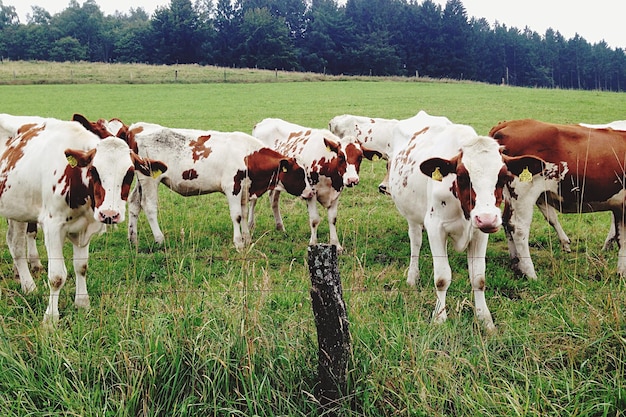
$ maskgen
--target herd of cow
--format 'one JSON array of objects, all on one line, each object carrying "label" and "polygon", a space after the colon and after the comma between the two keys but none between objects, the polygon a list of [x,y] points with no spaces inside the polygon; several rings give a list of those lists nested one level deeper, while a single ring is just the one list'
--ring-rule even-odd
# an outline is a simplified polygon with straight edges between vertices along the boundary
[{"label": "herd of cow", "polygon": [[32,292],[36,287],[30,270],[42,268],[34,242],[37,226],[41,227],[48,256],[49,300],[43,322],[53,323],[59,318],[58,297],[68,275],[62,251],[66,237],[73,245],[73,263],[76,276],[75,304],[80,307],[90,306],[85,277],[91,237],[106,230],[107,225],[123,223],[128,200],[128,239],[137,244],[137,219],[143,208],[157,244],[165,240],[157,221],[158,189],[160,182],[183,196],[220,192],[226,196],[233,225],[233,243],[239,251],[251,243],[256,199],[268,190],[277,229],[285,230],[278,206],[281,191],[306,199],[311,233],[309,243],[316,244],[319,221],[317,202],[328,210],[330,242],[342,251],[336,229],[338,203],[342,188],[358,185],[361,159],[381,158],[387,161],[387,173],[378,190],[391,196],[399,212],[407,219],[411,250],[407,284],[415,285],[419,277],[419,253],[425,228],[432,253],[437,300],[432,321],[446,321],[446,293],[452,279],[446,243],[449,239],[457,251],[467,251],[469,277],[474,294],[476,315],[488,331],[496,329],[485,299],[485,256],[489,234],[504,228],[515,270],[531,278],[537,278],[528,248],[531,221],[535,204],[557,232],[563,249],[569,250],[570,241],[557,220],[557,212],[568,213],[611,211],[614,219],[604,247],[616,241],[619,248],[617,272],[626,276],[625,184],[626,176],[626,121],[618,121],[606,125],[552,124],[528,119],[503,122],[493,127],[487,136],[479,136],[471,126],[452,123],[448,118],[420,112],[405,121],[342,114],[332,119],[327,129],[304,127],[278,119],[264,119],[253,127],[252,134],[170,128],[144,122],[127,125],[118,119],[90,121],[77,113],[70,122],[40,117],[0,114],[0,215],[8,219],[7,242],[24,293]]}]

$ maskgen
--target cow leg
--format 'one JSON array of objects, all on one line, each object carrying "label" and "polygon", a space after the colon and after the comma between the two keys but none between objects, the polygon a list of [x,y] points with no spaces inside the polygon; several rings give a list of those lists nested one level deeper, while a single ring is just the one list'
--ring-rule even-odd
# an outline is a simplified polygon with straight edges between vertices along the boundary
[{"label": "cow leg", "polygon": [[622,277],[626,276],[626,228],[625,221],[624,217],[625,213],[619,212],[615,212],[614,215],[615,230],[616,240],[618,244],[618,253],[617,270],[618,274]]},{"label": "cow leg", "polygon": [[255,197],[256,198],[251,198],[249,202],[248,203],[248,228],[252,234],[256,225],[255,222],[255,217],[254,217],[257,198]]},{"label": "cow leg", "polygon": [[156,244],[161,245],[164,241],[164,235],[160,228],[158,221],[158,189],[159,181],[151,177],[143,176],[140,178],[138,174],[138,181],[140,181],[140,191],[141,201],[140,210],[143,209],[150,226]]},{"label": "cow leg", "polygon": [[331,204],[327,211],[327,215],[329,224],[330,245],[336,245],[338,254],[343,254],[343,248],[340,244],[336,227],[336,223],[338,215],[338,210],[339,198],[336,198]]},{"label": "cow leg", "polygon": [[558,214],[556,209],[548,204],[544,199],[540,198],[536,203],[543,216],[554,229],[558,237],[563,251],[568,253],[572,252],[570,247],[571,241],[564,231],[558,219]]},{"label": "cow leg", "polygon": [[36,243],[36,240],[38,224],[35,222],[29,222],[27,228],[26,234],[27,252],[28,261],[31,269],[33,273],[38,274],[45,269],[44,268],[40,260],[40,259]]},{"label": "cow leg", "polygon": [[382,181],[379,185],[378,188],[380,193],[384,194],[389,195],[389,189],[388,191],[389,185],[389,174],[391,162],[387,159],[386,164],[387,168],[385,176]]},{"label": "cow leg", "polygon": [[279,198],[280,200],[280,191],[276,190],[272,190],[269,194],[271,205],[275,221],[275,226],[276,230],[285,232],[285,229],[282,217],[280,211]]},{"label": "cow leg", "polygon": [[44,238],[48,256],[48,280],[50,292],[48,304],[44,317],[44,323],[54,323],[58,321],[59,317],[58,303],[60,292],[66,281],[67,277],[67,271],[64,260],[63,253],[63,244],[66,236],[62,232],[62,227],[55,224],[42,223],[42,227],[44,232]]},{"label": "cow leg", "polygon": [[427,230],[433,261],[433,273],[437,299],[435,308],[432,315],[432,319],[433,323],[438,324],[445,322],[447,318],[446,305],[446,294],[451,282],[452,274],[448,259],[446,239],[446,234],[444,230],[439,227],[429,227],[427,224]]},{"label": "cow leg", "polygon": [[138,218],[141,211],[141,187],[138,180],[128,198],[128,239],[132,244],[137,245],[138,243],[137,229],[138,225]]},{"label": "cow leg", "polygon": [[8,220],[8,223],[6,239],[9,250],[13,259],[14,266],[20,279],[21,287],[22,291],[27,294],[32,292],[36,289],[36,285],[31,274],[28,266],[26,250],[26,243],[27,223],[15,221],[16,220]]},{"label": "cow leg", "polygon": [[243,207],[242,198],[243,192],[238,195],[227,194],[227,198],[228,202],[230,217],[233,225],[233,242],[235,247],[237,251],[243,250],[246,244],[245,239],[242,235],[242,223],[243,219],[242,212],[242,205]]},{"label": "cow leg", "polygon": [[486,330],[491,332],[495,330],[495,326],[493,322],[492,316],[487,306],[485,297],[486,275],[486,263],[485,258],[488,240],[488,235],[477,231],[472,238],[468,246],[467,252],[469,277],[474,296],[475,308],[475,313],[478,320],[485,326]]},{"label": "cow leg", "polygon": [[244,246],[248,246],[252,243],[250,228],[249,230],[248,207],[249,200],[248,193],[248,189],[242,192],[240,211],[241,215],[240,222],[241,231],[243,239]]},{"label": "cow leg", "polygon": [[310,238],[309,245],[316,245],[318,241],[317,236],[317,229],[321,220],[317,208],[317,200],[314,198],[310,198],[312,199],[307,200],[307,206],[309,217],[309,221],[311,233]]},{"label": "cow leg", "polygon": [[75,303],[76,307],[85,308],[90,308],[90,302],[86,282],[86,274],[88,266],[89,248],[89,242],[85,245],[81,245],[73,244],[73,265],[76,278],[75,287]]},{"label": "cow leg", "polygon": [[511,258],[513,262],[513,269],[519,273],[525,275],[530,279],[536,279],[537,277],[532,260],[530,256],[529,239],[530,228],[532,220],[534,204],[527,204],[523,201],[515,205],[515,209],[511,208],[510,201],[505,204],[505,216],[503,216],[503,224],[507,238]]},{"label": "cow leg", "polygon": [[407,284],[414,287],[420,278],[419,263],[419,256],[420,254],[423,236],[423,224],[409,222],[408,226],[409,226],[408,232],[410,240],[411,254],[410,262],[407,279]]},{"label": "cow leg", "polygon": [[615,223],[615,218],[614,216],[611,220],[611,222],[610,229],[604,242],[602,250],[606,251],[610,250],[613,244],[613,243],[617,242],[616,230]]}]

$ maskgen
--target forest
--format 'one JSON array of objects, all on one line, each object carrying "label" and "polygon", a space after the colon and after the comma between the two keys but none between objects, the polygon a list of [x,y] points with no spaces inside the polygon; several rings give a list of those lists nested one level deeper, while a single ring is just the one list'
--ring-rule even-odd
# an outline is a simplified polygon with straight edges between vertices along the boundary
[{"label": "forest", "polygon": [[591,44],[578,34],[568,40],[554,27],[541,34],[528,27],[516,28],[497,23],[491,24],[484,18],[469,16],[461,0],[448,0],[444,7],[429,0],[349,0],[340,3],[335,0],[172,0],[168,6],[158,7],[151,16],[142,7],[106,16],[94,0],[71,0],[63,11],[53,14],[39,6],[32,6],[25,22],[21,22],[13,6],[6,6],[0,1],[0,57],[5,60],[120,62],[162,65],[194,63],[227,67],[273,69],[330,74],[443,78],[532,87],[617,91],[626,89],[626,57],[623,48],[612,49],[604,42]]}]

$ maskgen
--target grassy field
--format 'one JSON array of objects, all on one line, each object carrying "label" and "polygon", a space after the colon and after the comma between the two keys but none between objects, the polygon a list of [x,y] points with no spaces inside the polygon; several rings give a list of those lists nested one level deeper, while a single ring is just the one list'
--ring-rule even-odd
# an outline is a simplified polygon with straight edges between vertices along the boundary
[{"label": "grassy field", "polygon": [[[259,202],[254,244],[245,254],[235,252],[224,196],[216,194],[185,199],[164,188],[160,191],[160,223],[167,237],[164,249],[153,248],[146,218],[140,217],[140,247],[129,246],[124,225],[92,240],[88,286],[93,307],[87,312],[73,307],[73,280],[69,279],[60,299],[61,320],[55,332],[40,327],[48,293],[43,275],[36,294],[23,296],[13,276],[8,248],[0,250],[0,416],[94,416],[312,416],[320,414],[313,396],[317,363],[317,343],[309,293],[307,259],[308,228],[305,203],[288,197],[281,200],[287,235],[275,231],[266,198]],[[624,416],[626,407],[626,281],[615,274],[617,250],[600,251],[610,222],[608,213],[561,216],[562,224],[572,240],[572,254],[561,253],[556,235],[537,213],[531,234],[531,249],[539,279],[532,283],[511,273],[503,231],[491,236],[488,254],[487,300],[499,332],[487,336],[474,319],[465,255],[451,253],[454,280],[448,294],[448,321],[439,327],[429,324],[435,301],[431,262],[426,242],[421,258],[422,278],[416,290],[404,283],[409,254],[407,225],[388,198],[376,190],[384,171],[383,163],[367,162],[362,165],[361,183],[341,196],[338,228],[345,251],[339,263],[350,322],[352,348],[348,379],[349,389],[342,416]],[[321,82],[281,82],[276,79],[254,79],[265,82],[164,83],[152,78],[144,83],[130,83],[30,85],[5,80],[6,72],[1,74],[0,112],[68,118],[77,111],[91,119],[119,117],[127,123],[147,121],[170,126],[250,132],[254,123],[266,117],[278,117],[312,127],[324,127],[332,116],[345,113],[398,118],[411,117],[421,109],[473,126],[482,135],[500,120],[530,117],[548,121],[601,123],[626,118],[626,95],[614,93],[532,89],[422,80],[328,80]],[[325,212],[319,239],[327,240]]]}]

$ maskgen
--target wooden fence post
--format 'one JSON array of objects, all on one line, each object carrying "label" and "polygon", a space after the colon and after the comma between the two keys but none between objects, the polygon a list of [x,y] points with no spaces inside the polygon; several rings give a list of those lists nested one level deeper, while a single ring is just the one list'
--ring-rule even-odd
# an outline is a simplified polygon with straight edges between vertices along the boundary
[{"label": "wooden fence post", "polygon": [[333,409],[340,407],[342,402],[346,397],[346,375],[350,349],[350,335],[346,307],[343,298],[341,282],[337,266],[337,251],[335,245],[310,245],[308,249],[308,263],[312,287],[310,291],[314,316],[317,330],[319,350],[318,355],[318,385],[316,391],[316,397],[324,409],[332,413]]}]

